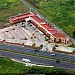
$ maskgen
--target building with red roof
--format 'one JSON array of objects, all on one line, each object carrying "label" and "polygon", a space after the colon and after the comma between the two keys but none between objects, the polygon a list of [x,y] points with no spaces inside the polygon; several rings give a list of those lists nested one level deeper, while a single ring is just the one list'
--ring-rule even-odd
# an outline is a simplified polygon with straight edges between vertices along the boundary
[{"label": "building with red roof", "polygon": [[9,22],[12,24],[13,24],[24,21],[25,19],[26,18],[35,14],[31,13],[26,13],[28,14],[23,14],[12,17],[9,18]]},{"label": "building with red roof", "polygon": [[44,21],[44,20],[40,18],[36,15],[31,12],[31,13],[24,14],[13,17],[9,18],[9,22],[12,24],[17,23],[22,21],[26,21],[26,22],[28,21],[24,19],[29,18],[29,20],[32,24],[33,22],[33,26],[34,25],[48,37],[51,42],[57,42],[68,43],[69,39],[68,36],[67,36],[60,31],[56,29],[55,29],[50,25],[45,22]]}]

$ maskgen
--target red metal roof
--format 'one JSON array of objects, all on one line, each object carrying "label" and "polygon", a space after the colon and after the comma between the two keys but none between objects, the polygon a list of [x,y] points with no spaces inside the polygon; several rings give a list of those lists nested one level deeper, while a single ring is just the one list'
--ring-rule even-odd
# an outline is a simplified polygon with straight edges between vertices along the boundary
[{"label": "red metal roof", "polygon": [[32,18],[36,21],[47,30],[57,38],[61,37],[62,38],[67,38],[67,36],[63,34],[63,33],[52,28],[52,27],[45,23],[46,24],[42,24],[44,21],[40,18],[34,14],[32,13],[26,13],[28,14],[24,14],[13,17],[9,18],[9,22],[12,23],[13,23],[14,19],[15,20],[23,19],[30,16]]},{"label": "red metal roof", "polygon": [[36,16],[31,16],[31,18],[32,18],[38,22],[39,23],[45,22],[37,16],[35,15]]},{"label": "red metal roof", "polygon": [[52,34],[57,38],[62,38],[66,39],[67,37],[67,36],[63,34],[63,33],[59,31],[57,34]]},{"label": "red metal roof", "polygon": [[42,26],[52,34],[58,33],[57,32],[57,30],[52,29],[51,26],[50,26],[47,24],[41,24],[41,26]]},{"label": "red metal roof", "polygon": [[24,14],[13,17],[9,18],[9,22],[20,19],[25,18],[31,16],[33,16],[33,14],[29,13],[25,14]]},{"label": "red metal roof", "polygon": [[47,29],[51,29],[52,31],[52,28],[46,24],[42,24],[40,25]]},{"label": "red metal roof", "polygon": [[58,34],[58,31],[56,30],[50,30],[48,31],[52,34]]},{"label": "red metal roof", "polygon": [[[39,24],[42,26],[52,34],[57,38],[59,37],[62,38],[66,38],[68,37],[61,32],[52,28],[47,24]],[[39,19],[38,16],[30,16],[38,22],[38,23],[42,23],[43,22],[42,19]]]}]

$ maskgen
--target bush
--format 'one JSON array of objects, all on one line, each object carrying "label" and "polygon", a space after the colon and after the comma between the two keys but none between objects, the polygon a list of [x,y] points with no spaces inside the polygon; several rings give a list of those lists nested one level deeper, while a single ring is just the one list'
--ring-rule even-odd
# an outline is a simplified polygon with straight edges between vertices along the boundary
[{"label": "bush", "polygon": [[41,44],[40,46],[42,50],[43,46],[43,45]]},{"label": "bush", "polygon": [[34,44],[36,43],[32,44],[33,49],[34,48],[36,44]]}]

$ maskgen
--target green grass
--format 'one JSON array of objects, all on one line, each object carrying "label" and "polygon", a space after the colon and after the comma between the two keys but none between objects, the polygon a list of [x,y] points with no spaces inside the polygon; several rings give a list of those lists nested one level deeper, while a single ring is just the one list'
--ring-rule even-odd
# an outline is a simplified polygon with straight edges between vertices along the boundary
[{"label": "green grass", "polygon": [[9,21],[7,19],[12,16],[17,15],[19,14],[17,13],[25,13],[29,11],[29,9],[19,0],[0,0],[0,27],[3,26],[5,25],[3,24],[5,24]]},{"label": "green grass", "polygon": [[0,57],[0,73],[20,73],[25,69],[25,65],[23,64],[18,63],[10,60],[11,59]]},{"label": "green grass", "polygon": [[[41,7],[38,9],[38,11],[50,20],[63,30],[69,35],[73,35],[72,34],[75,29],[75,9],[74,11],[75,7],[75,0],[48,0],[48,2],[45,2],[45,0],[30,0],[36,4],[37,4]],[[26,1],[28,0],[24,0]]]},{"label": "green grass", "polygon": [[68,47],[74,47],[75,49],[75,45],[73,44]]},{"label": "green grass", "polygon": [[49,73],[53,75],[57,75],[59,74],[62,75],[60,74],[64,75],[68,74],[71,75],[75,74],[75,70],[68,70],[59,68],[55,68],[54,66],[54,68],[44,67],[38,67],[34,66],[32,67],[28,67],[23,64],[16,62],[13,61],[8,58],[0,57],[0,73],[6,73],[4,74],[8,73],[12,73],[10,74],[17,73],[21,75],[22,74],[27,74],[25,73],[32,74],[36,74],[43,73],[41,74],[48,73]]}]

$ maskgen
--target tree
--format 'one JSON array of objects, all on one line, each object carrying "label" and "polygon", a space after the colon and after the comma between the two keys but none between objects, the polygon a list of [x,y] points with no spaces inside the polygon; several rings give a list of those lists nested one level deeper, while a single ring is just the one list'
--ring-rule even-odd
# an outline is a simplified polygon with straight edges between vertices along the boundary
[{"label": "tree", "polygon": [[73,37],[75,37],[75,29],[73,32]]},{"label": "tree", "polygon": [[36,44],[34,42],[32,45],[33,49],[34,48]]},{"label": "tree", "polygon": [[43,47],[42,43],[40,46],[41,50]]},{"label": "tree", "polygon": [[56,46],[53,46],[52,52],[53,51],[57,50],[56,49]]},{"label": "tree", "polygon": [[48,0],[44,0],[47,2],[48,2]]}]

